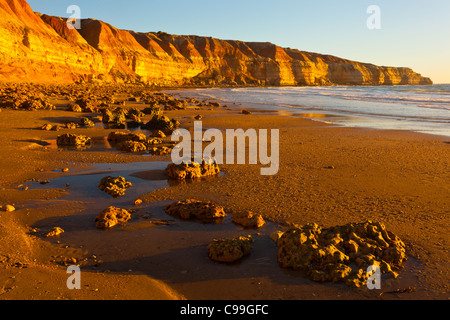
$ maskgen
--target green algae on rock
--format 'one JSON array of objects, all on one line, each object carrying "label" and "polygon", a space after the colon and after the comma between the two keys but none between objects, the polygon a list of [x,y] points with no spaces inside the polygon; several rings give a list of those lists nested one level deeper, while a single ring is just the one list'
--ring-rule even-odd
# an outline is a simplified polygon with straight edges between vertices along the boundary
[{"label": "green algae on rock", "polygon": [[351,223],[346,225],[328,228],[323,228],[315,224],[309,224],[304,226],[294,227],[285,232],[277,241],[278,251],[278,261],[282,267],[305,271],[312,280],[320,282],[341,282],[354,287],[361,287],[365,285],[369,276],[366,271],[369,266],[374,265],[379,267],[382,273],[397,277],[397,273],[392,270],[400,270],[407,259],[405,252],[405,244],[395,235],[387,230],[383,224],[369,221],[364,223]]}]

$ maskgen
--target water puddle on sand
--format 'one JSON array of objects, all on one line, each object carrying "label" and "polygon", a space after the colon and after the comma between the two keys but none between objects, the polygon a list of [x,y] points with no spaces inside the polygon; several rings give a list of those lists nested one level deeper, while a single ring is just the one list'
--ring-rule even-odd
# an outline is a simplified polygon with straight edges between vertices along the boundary
[{"label": "water puddle on sand", "polygon": [[[296,292],[312,287],[315,292],[357,294],[344,285],[314,283],[301,273],[280,268],[277,261],[277,248],[270,235],[273,231],[283,229],[272,222],[257,230],[249,230],[233,223],[229,213],[221,224],[206,224],[194,221],[183,220],[167,215],[164,211],[164,206],[180,199],[156,202],[134,206],[133,202],[139,196],[157,189],[171,187],[164,170],[169,162],[139,162],[123,164],[92,164],[93,169],[72,175],[67,175],[51,180],[45,186],[34,182],[30,188],[67,188],[69,194],[57,200],[81,201],[85,203],[85,210],[74,215],[53,217],[38,221],[33,227],[37,228],[43,233],[57,226],[66,231],[60,237],[47,240],[56,243],[62,243],[74,248],[81,248],[101,262],[100,264],[85,265],[81,269],[97,272],[140,273],[165,282],[176,290],[190,298],[220,299],[225,298],[248,299],[254,297],[274,299],[285,297],[287,290],[297,299]],[[253,234],[255,238],[251,255],[236,263],[230,264],[216,263],[209,259],[206,246],[214,239],[231,238]],[[98,230],[94,222],[96,215],[109,206],[114,206],[126,209],[135,209],[131,219],[126,226],[118,226],[110,230]],[[122,197],[115,199],[97,188],[99,181],[106,176],[123,176],[134,185]],[[414,274],[410,271],[402,275],[401,283],[410,283]],[[215,177],[216,181],[220,184],[220,177]]]}]

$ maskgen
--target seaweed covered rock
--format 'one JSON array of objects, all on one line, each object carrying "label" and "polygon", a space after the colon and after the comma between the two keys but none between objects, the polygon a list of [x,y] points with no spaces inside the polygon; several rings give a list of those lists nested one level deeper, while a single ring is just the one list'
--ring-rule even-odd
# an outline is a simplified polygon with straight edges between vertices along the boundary
[{"label": "seaweed covered rock", "polygon": [[242,226],[246,228],[259,228],[265,225],[265,221],[261,215],[259,214],[254,213],[250,211],[240,211],[238,212],[233,212],[232,215],[232,220],[233,222]]},{"label": "seaweed covered rock", "polygon": [[119,176],[120,177],[113,177],[110,176],[102,178],[98,186],[99,189],[111,195],[112,197],[117,198],[123,196],[125,193],[126,189],[131,187],[132,183],[128,181],[123,177]]},{"label": "seaweed covered rock", "polygon": [[233,239],[224,239],[214,240],[209,244],[207,248],[208,252],[208,256],[213,260],[219,262],[224,262],[228,263],[235,262],[250,254],[251,252],[253,240],[252,236],[245,237],[241,236]]},{"label": "seaweed covered rock", "polygon": [[124,224],[128,222],[131,218],[131,214],[127,210],[111,206],[101,212],[95,219],[96,227],[100,229],[109,229],[114,227],[119,224]]},{"label": "seaweed covered rock", "polygon": [[57,145],[59,146],[63,146],[82,147],[88,145],[91,143],[91,138],[83,135],[69,134],[62,134],[64,135],[59,135],[57,138]]},{"label": "seaweed covered rock", "polygon": [[385,226],[379,223],[368,221],[369,222],[326,228],[322,228],[316,224],[309,224],[304,226],[292,228],[285,232],[277,241],[278,251],[278,261],[281,266],[305,271],[312,280],[323,282],[343,282],[350,286],[360,287],[365,285],[368,277],[367,268],[372,265],[378,266],[382,272],[397,277],[397,273],[392,270],[401,269],[407,258],[405,252],[405,245],[397,236],[386,230]]},{"label": "seaweed covered rock", "polygon": [[175,202],[169,205],[166,205],[164,209],[166,213],[170,215],[179,217],[182,219],[196,219],[200,220],[204,222],[215,223],[220,223],[226,215],[224,208],[210,201],[206,202],[190,199],[183,201]]},{"label": "seaweed covered rock", "polygon": [[174,164],[174,163],[169,164],[166,168],[166,172],[170,179],[179,180],[192,179],[196,179],[209,176],[213,176],[220,173],[220,169],[218,165],[215,161],[208,161],[203,159],[201,164],[194,161],[192,161],[189,163]]},{"label": "seaweed covered rock", "polygon": [[145,129],[153,131],[158,130],[162,131],[164,134],[169,135],[173,133],[177,128],[179,126],[179,122],[173,119],[172,120],[167,117],[168,116],[159,115],[155,115],[151,120],[144,125]]}]

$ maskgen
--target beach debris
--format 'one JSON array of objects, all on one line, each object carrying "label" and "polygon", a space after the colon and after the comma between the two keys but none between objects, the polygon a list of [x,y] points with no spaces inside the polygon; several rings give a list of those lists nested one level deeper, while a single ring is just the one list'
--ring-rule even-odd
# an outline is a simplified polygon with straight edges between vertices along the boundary
[{"label": "beach debris", "polygon": [[110,206],[101,212],[95,219],[96,227],[99,229],[109,229],[114,227],[119,224],[125,224],[131,219],[131,215],[129,211],[116,207]]},{"label": "beach debris", "polygon": [[178,201],[164,207],[164,210],[168,215],[180,217],[182,219],[195,219],[200,220],[204,222],[211,223],[221,223],[226,215],[224,208],[211,201],[206,202],[192,199],[188,199],[184,201]]},{"label": "beach debris", "polygon": [[235,223],[245,227],[246,228],[258,228],[262,227],[265,223],[265,221],[261,215],[262,214],[257,214],[250,211],[245,210],[243,211],[233,212],[232,215],[232,221]]},{"label": "beach debris", "polygon": [[399,275],[392,270],[401,269],[407,258],[405,252],[405,244],[396,236],[387,230],[383,224],[369,221],[364,223],[351,223],[346,225],[328,228],[323,228],[314,223],[303,226],[293,227],[284,233],[277,241],[278,251],[278,261],[282,267],[304,271],[312,280],[320,282],[342,282],[353,287],[361,287],[366,285],[368,277],[367,268],[373,265],[378,266],[383,274],[389,274],[395,278]]},{"label": "beach debris", "polygon": [[58,227],[55,227],[50,230],[50,231],[43,235],[47,238],[55,237],[59,236],[64,233],[64,230],[62,228]]},{"label": "beach debris", "polygon": [[230,239],[215,239],[209,244],[207,248],[210,259],[214,261],[221,262],[230,263],[235,262],[250,254],[254,240],[251,235],[246,237],[242,236],[236,238]]},{"label": "beach debris", "polygon": [[60,146],[65,146],[82,147],[91,143],[91,138],[87,137],[83,135],[69,134],[62,134],[64,135],[59,135],[57,138],[57,145]]},{"label": "beach debris", "polygon": [[201,164],[196,162],[195,162],[194,158],[190,163],[184,163],[178,164],[170,163],[166,168],[166,172],[170,179],[179,180],[192,179],[196,179],[204,177],[216,175],[220,173],[220,169],[217,163],[213,160],[207,160],[203,159]]},{"label": "beach debris", "polygon": [[99,189],[107,193],[113,197],[113,198],[117,198],[123,196],[125,193],[126,189],[131,187],[132,183],[128,181],[123,177],[119,176],[120,177],[114,177],[109,176],[102,178],[98,186]]}]

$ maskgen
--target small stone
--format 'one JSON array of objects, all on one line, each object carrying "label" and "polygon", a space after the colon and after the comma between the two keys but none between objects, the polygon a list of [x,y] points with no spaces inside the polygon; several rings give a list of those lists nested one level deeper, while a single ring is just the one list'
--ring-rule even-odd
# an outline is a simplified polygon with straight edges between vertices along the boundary
[{"label": "small stone", "polygon": [[64,233],[64,230],[62,228],[58,227],[53,227],[55,228],[52,228],[49,232],[44,235],[44,236],[48,238],[52,237],[56,237],[59,236]]}]

